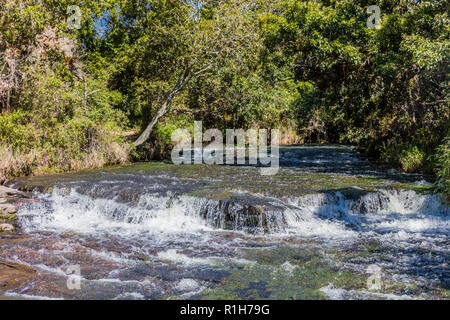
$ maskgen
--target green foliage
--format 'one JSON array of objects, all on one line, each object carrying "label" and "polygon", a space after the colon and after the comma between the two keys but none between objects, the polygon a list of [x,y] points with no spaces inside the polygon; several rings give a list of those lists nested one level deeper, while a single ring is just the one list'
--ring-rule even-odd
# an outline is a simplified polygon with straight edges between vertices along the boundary
[{"label": "green foliage", "polygon": [[[65,171],[99,167],[109,163],[124,163],[127,159],[127,152],[126,147],[122,140],[112,134],[111,129],[103,125],[95,123],[86,117],[66,119],[60,122],[52,118],[43,117],[38,114],[25,113],[22,109],[10,113],[0,115],[0,151],[6,162],[0,164],[0,178],[4,179],[7,174],[12,175],[46,172],[50,169],[56,171]],[[15,163],[19,163],[18,167],[14,169]],[[11,159],[8,160],[7,153]]]},{"label": "green foliage", "polygon": [[[298,120],[298,124],[305,141],[344,143],[356,144],[363,150],[386,161],[391,161],[407,171],[425,171],[429,169],[428,155],[432,154],[448,131],[450,114],[448,54],[450,48],[448,18],[445,1],[430,1],[414,3],[407,1],[313,1],[301,1],[285,0],[276,5],[276,14],[268,13],[262,20],[264,40],[266,47],[265,61],[268,72],[273,72],[274,66],[290,74],[296,80],[298,93],[293,108]],[[369,4],[377,4],[381,7],[382,19],[380,28],[372,30],[365,25],[368,15],[365,10]]]},{"label": "green foliage", "polygon": [[436,157],[436,173],[438,178],[437,181],[439,188],[444,195],[445,193],[448,202],[450,202],[450,136],[448,135],[444,140],[442,145],[437,148]]},{"label": "green foliage", "polygon": [[186,115],[169,115],[157,125],[154,136],[153,140],[157,142],[159,150],[158,151],[161,155],[167,157],[170,153],[173,146],[172,140],[172,133],[179,128],[183,128],[191,131],[191,134],[193,134],[193,119]]},{"label": "green foliage", "polygon": [[405,172],[416,172],[420,171],[425,168],[426,162],[426,155],[423,151],[419,149],[417,145],[408,144],[404,146],[393,145],[383,149],[381,156],[384,160],[397,165],[399,168]]},{"label": "green foliage", "polygon": [[210,76],[201,78],[195,81],[189,86],[187,96],[187,107],[192,110],[194,117],[199,120],[203,120],[205,128],[216,128],[224,130],[228,128],[245,128],[255,127],[270,128],[277,127],[286,122],[290,115],[290,106],[293,101],[293,94],[295,87],[292,82],[276,83],[270,83],[261,78],[259,66],[253,63],[258,60],[257,51],[254,58],[250,57],[245,64],[236,66],[225,64],[218,67]]},{"label": "green foliage", "polygon": [[[102,166],[109,163],[126,162],[128,157],[128,145],[119,137],[127,121],[122,113],[116,107],[121,101],[121,93],[107,89],[107,70],[102,71],[94,68],[87,68],[88,61],[84,61],[81,46],[77,39],[83,37],[83,33],[91,27],[92,20],[90,15],[84,18],[85,26],[80,32],[68,30],[66,25],[68,1],[43,1],[22,0],[15,2],[8,1],[0,5],[4,9],[0,15],[0,56],[4,62],[0,82],[0,182],[13,175],[42,173],[50,170],[57,171],[75,170]],[[93,1],[86,0],[79,3],[85,13],[93,14],[101,12],[104,7]]]}]

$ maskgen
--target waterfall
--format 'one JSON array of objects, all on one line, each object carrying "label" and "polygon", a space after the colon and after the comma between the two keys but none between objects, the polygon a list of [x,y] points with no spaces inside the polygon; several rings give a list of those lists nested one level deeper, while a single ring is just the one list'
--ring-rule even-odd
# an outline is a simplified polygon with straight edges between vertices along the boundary
[{"label": "waterfall", "polygon": [[24,227],[30,230],[35,229],[70,230],[81,233],[98,232],[102,230],[109,233],[162,232],[199,232],[207,230],[225,230],[242,231],[252,234],[288,233],[303,236],[314,236],[343,237],[351,235],[355,232],[376,231],[383,226],[388,226],[395,215],[399,231],[403,222],[405,227],[419,217],[424,225],[435,226],[441,223],[441,229],[448,226],[448,207],[438,195],[423,195],[410,190],[381,190],[365,194],[357,198],[347,198],[340,192],[327,192],[283,199],[242,197],[218,200],[184,195],[170,194],[164,196],[152,193],[144,193],[138,196],[136,201],[122,201],[126,197],[113,194],[108,198],[91,196],[105,193],[96,191],[95,187],[88,192],[81,193],[74,189],[56,188],[49,194],[39,194],[41,202],[29,204],[21,212],[24,222]]}]

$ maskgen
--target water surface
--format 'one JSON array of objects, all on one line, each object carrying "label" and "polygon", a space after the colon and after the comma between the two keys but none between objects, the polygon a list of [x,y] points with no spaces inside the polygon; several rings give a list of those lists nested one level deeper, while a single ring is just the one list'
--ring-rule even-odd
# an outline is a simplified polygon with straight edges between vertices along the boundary
[{"label": "water surface", "polygon": [[[259,167],[215,165],[175,165],[161,162],[143,163],[76,173],[14,180],[13,186],[33,191],[39,202],[25,204],[18,213],[21,232],[15,239],[0,242],[0,254],[3,259],[37,269],[37,274],[2,294],[12,298],[120,299],[385,299],[448,299],[449,281],[449,226],[448,209],[439,196],[431,193],[429,177],[403,174],[370,162],[362,157],[350,146],[284,146],[280,151],[280,171],[274,176],[261,176]],[[79,291],[67,288],[68,273],[76,265],[81,270],[81,283]],[[374,276],[373,266],[378,267],[379,287],[368,287],[367,279]]]}]

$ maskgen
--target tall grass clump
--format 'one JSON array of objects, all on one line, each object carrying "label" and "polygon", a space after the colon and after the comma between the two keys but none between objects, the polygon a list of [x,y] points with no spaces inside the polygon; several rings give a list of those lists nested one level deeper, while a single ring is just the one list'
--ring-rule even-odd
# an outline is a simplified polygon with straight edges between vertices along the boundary
[{"label": "tall grass clump", "polygon": [[28,81],[23,82],[21,93],[15,102],[16,106],[13,110],[0,112],[0,183],[14,176],[70,171],[91,168],[98,168],[106,165],[128,162],[129,146],[121,137],[122,125],[125,121],[122,113],[114,108],[121,95],[108,90],[101,82],[89,81],[90,86],[98,89],[97,93],[90,96],[88,101],[84,102],[84,84],[66,80],[49,68],[44,67],[39,69],[26,70],[23,76]]}]

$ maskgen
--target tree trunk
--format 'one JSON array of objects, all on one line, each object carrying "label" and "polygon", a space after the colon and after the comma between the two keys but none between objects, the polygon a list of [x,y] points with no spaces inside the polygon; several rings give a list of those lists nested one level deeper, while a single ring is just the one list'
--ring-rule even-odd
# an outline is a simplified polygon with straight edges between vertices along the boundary
[{"label": "tree trunk", "polygon": [[86,116],[88,112],[87,108],[87,104],[89,96],[90,96],[95,93],[101,90],[99,89],[95,90],[90,92],[88,92],[87,81],[86,82],[86,77],[83,77],[84,85],[84,89],[83,106],[85,114]]},{"label": "tree trunk", "polygon": [[168,112],[170,103],[178,92],[183,89],[187,82],[189,78],[181,78],[178,82],[174,89],[171,91],[158,111],[144,131],[134,143],[135,147],[141,145],[147,141],[152,131],[158,120]]},{"label": "tree trunk", "polygon": [[11,111],[10,104],[11,93],[11,89],[8,89],[7,93],[6,102],[6,111],[9,112]]},{"label": "tree trunk", "polygon": [[88,97],[87,86],[86,78],[84,77],[83,76],[84,84],[84,93],[83,104],[83,108],[86,116],[87,112],[87,101]]}]

